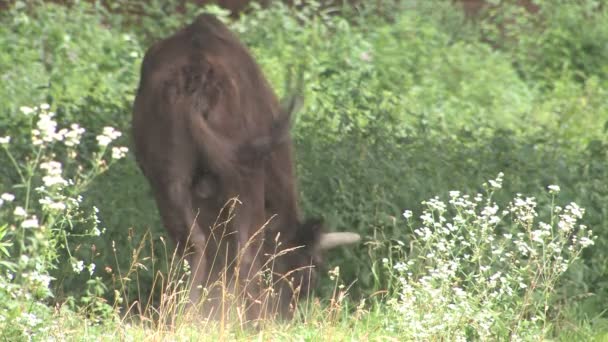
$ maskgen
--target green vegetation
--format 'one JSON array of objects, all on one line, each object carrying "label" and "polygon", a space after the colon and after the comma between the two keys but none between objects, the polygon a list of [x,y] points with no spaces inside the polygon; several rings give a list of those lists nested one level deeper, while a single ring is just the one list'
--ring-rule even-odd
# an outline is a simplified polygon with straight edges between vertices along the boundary
[{"label": "green vegetation", "polygon": [[[490,1],[498,5],[472,20],[448,0],[408,2],[374,1],[366,6],[331,11],[312,1],[297,9],[277,4],[265,9],[256,8],[234,21],[218,8],[178,7],[178,1],[120,1],[108,7],[75,0],[59,5],[37,1],[19,1],[0,14],[0,329],[3,340],[90,339],[206,339],[405,340],[600,340],[607,338],[608,266],[608,36],[608,6],[593,0],[538,0],[539,13],[529,14],[509,0]],[[294,125],[298,178],[304,212],[325,217],[330,227],[358,231],[365,239],[361,245],[328,254],[322,283],[315,297],[302,305],[298,319],[289,323],[271,323],[259,332],[242,328],[237,322],[203,323],[178,316],[181,279],[172,261],[172,245],[166,239],[149,189],[128,148],[130,112],[145,48],[207,9],[221,16],[249,47],[279,93],[290,68],[302,66],[305,71],[305,104]]]}]

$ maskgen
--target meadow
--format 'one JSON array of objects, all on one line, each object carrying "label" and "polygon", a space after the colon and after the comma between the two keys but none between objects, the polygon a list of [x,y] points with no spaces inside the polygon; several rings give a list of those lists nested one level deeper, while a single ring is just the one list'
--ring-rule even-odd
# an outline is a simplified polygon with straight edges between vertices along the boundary
[{"label": "meadow", "polygon": [[[469,17],[449,0],[415,1],[371,0],[368,5],[327,7],[310,0],[294,9],[277,2],[266,8],[255,6],[235,20],[218,7],[181,6],[181,1],[66,1],[61,4],[37,1],[14,1],[0,16],[0,339],[9,341],[86,340],[422,340],[568,340],[608,340],[608,6],[597,0],[538,0],[539,12],[530,14],[511,0],[500,0],[476,17]],[[326,256],[321,285],[292,322],[270,322],[257,331],[242,326],[239,321],[203,322],[181,314],[186,271],[174,262],[173,245],[163,229],[148,185],[135,163],[130,140],[131,111],[143,54],[154,41],[172,33],[203,11],[217,14],[247,45],[281,97],[289,70],[304,69],[304,108],[296,115],[293,131],[301,203],[305,214],[323,216],[332,229],[357,231],[364,239],[359,245],[337,249]]]}]

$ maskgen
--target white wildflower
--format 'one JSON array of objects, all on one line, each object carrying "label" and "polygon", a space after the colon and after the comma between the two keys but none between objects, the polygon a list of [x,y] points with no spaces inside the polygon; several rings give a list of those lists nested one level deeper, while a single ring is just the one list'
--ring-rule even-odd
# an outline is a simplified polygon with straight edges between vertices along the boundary
[{"label": "white wildflower", "polygon": [[500,218],[497,216],[492,216],[488,221],[489,224],[494,225],[500,222]]},{"label": "white wildflower", "polygon": [[584,209],[580,208],[576,203],[572,202],[565,207],[566,211],[570,213],[577,218],[580,219],[583,217],[584,213]]},{"label": "white wildflower", "polygon": [[494,180],[489,180],[489,183],[492,188],[499,189],[502,187],[502,184]]},{"label": "white wildflower", "polygon": [[45,170],[48,175],[60,175],[62,171],[62,164],[56,161],[47,161],[49,162],[44,162],[40,164],[40,169]]},{"label": "white wildflower", "polygon": [[67,181],[60,176],[53,175],[51,176],[44,176],[42,179],[45,185],[45,186],[50,187],[57,185],[66,185],[67,183]]},{"label": "white wildflower", "polygon": [[432,214],[428,212],[424,212],[420,217],[420,218],[426,226],[427,225],[432,225],[434,224],[434,220]]},{"label": "white wildflower", "polygon": [[551,194],[555,194],[559,192],[560,192],[560,187],[557,185],[549,185],[548,187],[549,191]]},{"label": "white wildflower", "polygon": [[34,129],[31,131],[32,135],[31,140],[32,138],[32,144],[35,146],[41,145],[43,142],[43,141],[40,137],[41,132],[37,129]]},{"label": "white wildflower", "polygon": [[339,266],[336,266],[334,269],[329,271],[328,273],[330,277],[330,280],[334,280],[339,276],[340,270]]},{"label": "white wildflower", "polygon": [[53,203],[52,199],[47,196],[45,197],[38,200],[40,201],[38,201],[40,204],[45,206],[50,204]]},{"label": "white wildflower", "polygon": [[8,193],[3,193],[0,197],[3,201],[8,202],[12,202],[15,198],[16,197],[12,194]]},{"label": "white wildflower", "polygon": [[27,214],[24,208],[20,206],[18,206],[14,209],[13,214],[14,215],[19,217],[23,217],[27,216]]},{"label": "white wildflower", "polygon": [[81,260],[79,260],[75,262],[72,262],[72,267],[74,272],[78,274],[80,274],[84,268],[84,262]]},{"label": "white wildflower", "polygon": [[547,248],[554,253],[558,255],[562,253],[562,249],[560,245],[559,245],[554,242],[552,242],[548,244]]},{"label": "white wildflower", "polygon": [[116,160],[124,158],[127,152],[128,152],[128,148],[126,147],[113,147],[112,150],[112,158]]},{"label": "white wildflower", "polygon": [[403,272],[407,270],[408,270],[408,266],[402,262],[398,262],[393,266],[393,270],[394,269],[399,272]]},{"label": "white wildflower", "polygon": [[63,141],[65,136],[68,132],[68,130],[64,128],[61,128],[54,136],[55,140],[59,141]]},{"label": "white wildflower", "polygon": [[23,106],[19,108],[21,112],[25,115],[28,115],[34,112],[34,109],[30,108],[32,107]]},{"label": "white wildflower", "polygon": [[66,209],[66,205],[64,203],[60,202],[52,202],[54,203],[50,203],[48,206],[50,209],[55,210],[61,211]]},{"label": "white wildflower", "polygon": [[9,136],[3,136],[5,137],[0,137],[0,145],[6,145],[10,143],[11,137]]},{"label": "white wildflower", "polygon": [[484,207],[481,213],[482,216],[486,217],[490,217],[494,215],[498,212],[499,207],[498,206],[494,204],[493,206],[488,206]]},{"label": "white wildflower", "polygon": [[45,111],[49,109],[50,109],[50,105],[46,103],[44,103],[40,105],[40,109],[45,110]]},{"label": "white wildflower", "polygon": [[107,126],[102,129],[103,130],[102,134],[98,135],[97,138],[97,143],[102,147],[108,146],[111,142],[115,140],[123,134],[118,131],[113,127]]},{"label": "white wildflower", "polygon": [[594,245],[594,241],[591,239],[587,237],[583,237],[580,239],[580,243],[583,248],[593,245]]},{"label": "white wildflower", "polygon": [[36,125],[40,133],[41,139],[46,142],[51,142],[57,139],[57,135],[56,130],[57,126],[57,122],[51,118],[55,115],[51,113],[44,113],[40,114],[39,119]]},{"label": "white wildflower", "polygon": [[21,227],[24,228],[28,229],[29,228],[35,228],[39,227],[39,223],[37,217],[35,216],[33,216],[29,219],[25,220],[21,223]]},{"label": "white wildflower", "polygon": [[42,323],[42,320],[38,318],[35,314],[31,313],[24,312],[21,314],[21,318],[25,323],[27,325],[30,327],[35,327],[39,324]]},{"label": "white wildflower", "polygon": [[103,128],[103,130],[102,134],[108,137],[113,140],[114,140],[121,136],[122,134],[121,132],[110,126],[107,126]]},{"label": "white wildflower", "polygon": [[531,230],[532,240],[538,243],[542,244],[544,240],[543,239],[544,236],[548,235],[546,230],[533,230],[532,232]]},{"label": "white wildflower", "polygon": [[403,213],[403,217],[406,219],[410,219],[413,215],[412,211],[408,210],[405,210]]},{"label": "white wildflower", "polygon": [[558,222],[558,226],[562,231],[566,232],[570,232],[574,227],[576,223],[576,219],[574,217],[567,215],[560,215],[560,221]]},{"label": "white wildflower", "polygon": [[548,224],[544,222],[539,222],[538,224],[541,229],[545,231],[549,231],[549,233],[552,229],[551,225]]},{"label": "white wildflower", "polygon": [[69,147],[75,146],[79,144],[82,135],[85,131],[85,129],[81,127],[77,124],[74,123],[70,125],[71,130],[68,130],[65,134],[65,140],[64,144]]},{"label": "white wildflower", "polygon": [[47,274],[43,273],[35,272],[31,272],[33,273],[27,273],[27,274],[26,278],[30,279],[33,283],[39,284],[45,287],[49,286],[51,281],[53,278]]},{"label": "white wildflower", "polygon": [[99,135],[96,137],[99,146],[104,147],[108,145],[112,142],[112,139],[107,136],[103,135]]},{"label": "white wildflower", "polygon": [[443,212],[447,209],[446,204],[441,201],[440,201],[438,197],[436,197],[424,202],[424,204],[428,205],[432,210],[435,210],[439,212]]},{"label": "white wildflower", "polygon": [[433,232],[427,227],[422,227],[415,230],[414,233],[421,237],[421,240],[426,241],[430,240],[432,238],[433,234]]}]

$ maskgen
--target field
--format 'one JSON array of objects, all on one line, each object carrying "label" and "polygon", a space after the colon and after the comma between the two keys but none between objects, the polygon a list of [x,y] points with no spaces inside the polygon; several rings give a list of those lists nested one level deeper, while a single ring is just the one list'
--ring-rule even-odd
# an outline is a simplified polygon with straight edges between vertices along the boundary
[{"label": "field", "polygon": [[[295,9],[276,2],[268,8],[256,8],[234,20],[216,6],[178,8],[178,1],[116,1],[109,6],[70,0],[61,5],[40,1],[18,1],[0,14],[0,339],[8,341],[35,340],[372,340],[521,340],[608,341],[608,44],[608,5],[594,0],[538,0],[539,11],[531,14],[510,0],[491,1],[499,5],[470,18],[448,0],[416,1],[370,1],[368,5],[325,8],[313,0]],[[284,95],[287,75],[296,68],[304,69],[305,102],[293,125],[300,200],[305,214],[323,216],[332,230],[354,230],[364,238],[359,245],[337,249],[326,256],[321,285],[292,322],[268,322],[258,330],[241,325],[238,310],[230,321],[204,322],[181,314],[187,272],[173,255],[173,245],[163,229],[148,184],[137,167],[131,150],[130,119],[143,54],[153,42],[174,32],[202,12],[216,13],[248,46],[279,95]]]}]

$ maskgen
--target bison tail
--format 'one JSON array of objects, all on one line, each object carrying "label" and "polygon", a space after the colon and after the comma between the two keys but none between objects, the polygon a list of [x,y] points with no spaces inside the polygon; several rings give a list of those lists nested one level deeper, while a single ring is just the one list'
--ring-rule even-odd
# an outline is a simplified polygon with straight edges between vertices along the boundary
[{"label": "bison tail", "polygon": [[186,114],[189,133],[204,161],[206,166],[214,173],[219,176],[228,179],[237,179],[238,175],[238,170],[237,149],[233,142],[223,136],[210,127],[202,112],[192,111]]},{"label": "bison tail", "polygon": [[192,138],[210,169],[219,175],[224,175],[230,179],[236,179],[241,171],[245,171],[250,168],[260,166],[275,149],[291,141],[290,132],[294,114],[302,105],[302,96],[291,96],[281,105],[280,114],[272,123],[269,133],[259,136],[254,136],[239,143],[218,133],[211,127],[203,114],[205,108],[191,108],[189,113],[186,113],[188,129]]}]

